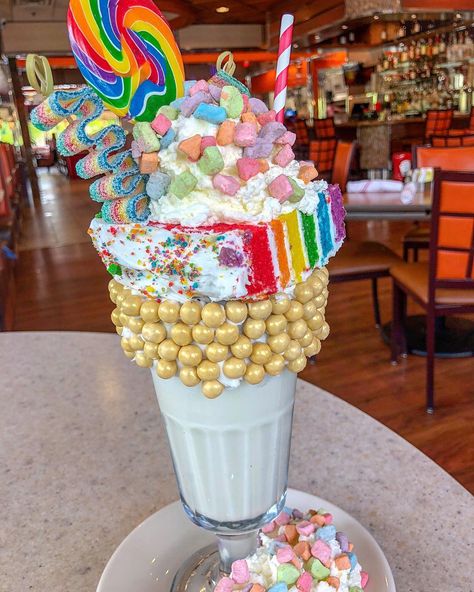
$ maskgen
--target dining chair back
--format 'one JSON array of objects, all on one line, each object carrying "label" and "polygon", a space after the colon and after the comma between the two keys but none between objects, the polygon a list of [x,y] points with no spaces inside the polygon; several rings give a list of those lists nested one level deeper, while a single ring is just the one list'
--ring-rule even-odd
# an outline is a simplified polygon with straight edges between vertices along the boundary
[{"label": "dining chair back", "polygon": [[0,174],[3,179],[3,186],[5,190],[7,199],[10,200],[12,199],[15,189],[14,184],[14,180],[12,175],[12,171],[9,160],[7,152],[7,145],[4,143],[0,143]]},{"label": "dining chair back", "polygon": [[444,147],[418,146],[413,147],[413,167],[416,168],[426,167],[439,168],[443,170],[460,171],[470,171],[474,170],[474,146]]},{"label": "dining chair back", "polygon": [[331,182],[338,185],[343,193],[345,191],[349,175],[351,163],[354,155],[355,143],[351,142],[338,141],[337,144],[333,167]]},{"label": "dining chair back", "polygon": [[316,119],[314,122],[314,127],[316,139],[333,138],[336,136],[335,129],[334,118],[330,117],[332,118]]},{"label": "dining chair back", "polygon": [[454,111],[453,109],[433,110],[433,109],[427,111],[425,127],[425,141],[429,142],[432,135],[437,134],[442,134],[448,131],[451,126]]},{"label": "dining chair back", "polygon": [[434,295],[434,291],[439,288],[474,288],[474,173],[466,173],[435,170],[432,215],[432,229],[430,247],[430,295]]},{"label": "dining chair back", "polygon": [[431,414],[434,410],[434,370],[436,335],[436,318],[458,314],[474,314],[474,173],[454,171],[443,171],[436,168],[434,178],[429,263],[404,263],[390,268],[393,283],[392,362],[396,363],[399,353],[406,353],[406,339],[404,330],[406,315],[406,299],[409,294],[426,311],[426,349],[427,370],[426,391],[427,411]]},{"label": "dining chair back", "polygon": [[311,141],[309,147],[309,159],[313,161],[319,173],[328,173],[332,171],[335,158],[337,143],[336,138],[332,138],[328,139],[320,139]]},{"label": "dining chair back", "polygon": [[290,119],[285,121],[285,124],[288,130],[296,134],[296,141],[293,149],[297,158],[298,159],[303,160],[308,158],[309,144],[309,135],[307,126],[305,121],[301,119]]},{"label": "dining chair back", "polygon": [[468,133],[470,134],[448,135],[435,135],[431,136],[431,146],[436,147],[451,147],[470,146],[474,146],[474,133]]}]

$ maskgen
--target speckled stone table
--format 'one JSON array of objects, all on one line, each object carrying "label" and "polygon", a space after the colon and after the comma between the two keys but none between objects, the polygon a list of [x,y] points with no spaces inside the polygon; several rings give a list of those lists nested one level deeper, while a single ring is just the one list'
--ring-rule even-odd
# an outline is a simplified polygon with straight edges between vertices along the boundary
[{"label": "speckled stone table", "polygon": [[[76,333],[17,333],[0,335],[0,592],[93,592],[104,567],[115,548],[134,527],[159,508],[178,498],[167,446],[149,373],[126,362],[115,335]],[[464,488],[415,448],[371,418],[336,397],[300,381],[297,395],[290,479],[291,486],[335,502],[367,527],[381,545],[393,570],[398,592],[469,592],[474,589],[473,552],[474,499]]]}]

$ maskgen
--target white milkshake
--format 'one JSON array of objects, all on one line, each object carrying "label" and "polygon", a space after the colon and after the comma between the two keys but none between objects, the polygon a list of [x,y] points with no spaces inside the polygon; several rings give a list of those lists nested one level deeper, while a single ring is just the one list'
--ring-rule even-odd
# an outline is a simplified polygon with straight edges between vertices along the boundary
[{"label": "white milkshake", "polygon": [[165,422],[181,497],[192,520],[201,526],[224,532],[231,530],[252,530],[269,521],[281,510],[286,492],[296,374],[286,370],[279,376],[266,378],[260,385],[250,385],[243,381],[236,389],[228,389],[215,400],[203,398],[199,387],[190,388],[183,385],[178,378],[163,380],[152,373],[158,400]]}]

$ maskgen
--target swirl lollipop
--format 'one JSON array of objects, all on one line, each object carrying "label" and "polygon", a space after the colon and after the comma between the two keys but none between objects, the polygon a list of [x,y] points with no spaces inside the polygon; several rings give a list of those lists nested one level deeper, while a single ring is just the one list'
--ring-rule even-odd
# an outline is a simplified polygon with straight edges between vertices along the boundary
[{"label": "swirl lollipop", "polygon": [[127,116],[137,121],[152,121],[159,107],[168,104],[184,94],[184,69],[180,52],[167,22],[152,0],[71,0],[68,13],[68,26],[71,46],[79,68],[88,84],[95,90],[107,107],[121,117]]}]

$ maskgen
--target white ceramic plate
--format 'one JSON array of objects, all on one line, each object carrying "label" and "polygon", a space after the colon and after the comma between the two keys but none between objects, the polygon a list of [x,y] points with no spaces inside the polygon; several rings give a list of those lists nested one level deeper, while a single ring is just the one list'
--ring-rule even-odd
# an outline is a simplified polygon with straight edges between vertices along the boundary
[{"label": "white ceramic plate", "polygon": [[[96,592],[167,592],[170,588],[174,574],[186,558],[199,549],[213,542],[214,536],[192,524],[185,514],[180,503],[176,502],[167,506],[151,516],[129,534],[116,550],[109,561],[103,573]],[[290,489],[287,498],[287,506],[303,510],[322,507],[333,514],[337,529],[346,533],[355,546],[355,552],[363,569],[369,573],[370,580],[364,592],[396,592],[394,580],[388,563],[382,551],[370,533],[350,515],[333,504],[310,494]]]}]

